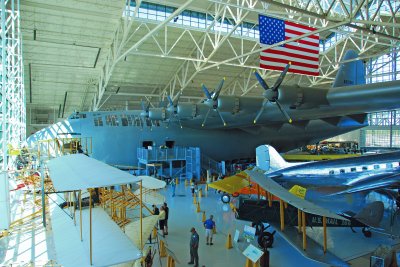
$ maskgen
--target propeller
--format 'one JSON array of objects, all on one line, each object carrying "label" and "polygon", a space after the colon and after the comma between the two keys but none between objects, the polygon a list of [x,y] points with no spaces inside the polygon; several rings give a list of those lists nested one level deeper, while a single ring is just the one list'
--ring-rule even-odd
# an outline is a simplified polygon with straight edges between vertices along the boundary
[{"label": "propeller", "polygon": [[206,86],[203,84],[201,85],[204,92],[207,98],[207,102],[212,102],[212,104],[207,112],[202,124],[202,127],[204,127],[208,117],[211,110],[212,108],[215,112],[216,111],[224,125],[225,126],[227,125],[223,117],[218,108],[218,98],[219,96],[225,80],[226,78],[224,77],[218,85],[214,92],[212,93],[210,93]]},{"label": "propeller", "polygon": [[178,107],[179,99],[181,95],[182,92],[180,91],[177,96],[174,102],[171,97],[168,94],[167,98],[169,102],[167,109],[170,113],[170,118],[168,122],[167,127],[168,127],[172,117],[176,118],[180,126],[180,128],[183,128],[178,114]]},{"label": "propeller", "polygon": [[281,113],[285,116],[289,123],[292,123],[292,120],[279,101],[279,92],[278,90],[290,67],[291,63],[289,62],[275,83],[272,87],[269,87],[262,77],[261,77],[259,73],[255,71],[254,73],[258,81],[265,91],[263,94],[264,98],[262,105],[254,120],[255,125],[257,121],[264,111],[265,109],[265,105],[268,101],[272,103],[276,103],[277,106]]}]

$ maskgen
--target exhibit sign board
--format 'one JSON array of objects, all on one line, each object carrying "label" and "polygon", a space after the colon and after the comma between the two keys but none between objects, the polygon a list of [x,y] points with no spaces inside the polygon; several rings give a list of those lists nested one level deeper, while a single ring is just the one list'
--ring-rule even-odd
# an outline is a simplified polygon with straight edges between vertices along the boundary
[{"label": "exhibit sign board", "polygon": [[254,263],[258,261],[264,253],[263,251],[254,246],[255,245],[250,244],[243,252],[244,255]]},{"label": "exhibit sign board", "polygon": [[256,231],[256,228],[246,225],[244,227],[243,237],[248,240],[254,240]]}]

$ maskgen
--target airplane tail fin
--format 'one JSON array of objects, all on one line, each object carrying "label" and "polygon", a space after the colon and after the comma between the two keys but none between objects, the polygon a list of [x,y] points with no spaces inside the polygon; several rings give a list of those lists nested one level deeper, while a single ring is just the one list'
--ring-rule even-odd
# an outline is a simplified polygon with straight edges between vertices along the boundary
[{"label": "airplane tail fin", "polygon": [[262,145],[256,148],[256,163],[257,167],[265,171],[272,171],[280,169],[286,167],[290,166],[291,164],[285,161],[282,157],[272,146],[266,145]]},{"label": "airplane tail fin", "polygon": [[345,86],[358,85],[365,84],[365,68],[364,64],[362,60],[355,60],[359,55],[353,50],[348,50],[344,56],[342,60],[345,61],[354,60],[352,61],[341,64],[338,71],[334,82],[332,87],[338,87]]}]

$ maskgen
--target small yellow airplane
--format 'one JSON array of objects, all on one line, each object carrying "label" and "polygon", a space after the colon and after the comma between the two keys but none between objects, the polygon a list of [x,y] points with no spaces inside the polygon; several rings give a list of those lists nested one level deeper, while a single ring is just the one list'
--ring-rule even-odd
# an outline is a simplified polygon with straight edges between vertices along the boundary
[{"label": "small yellow airplane", "polygon": [[266,196],[266,192],[256,183],[251,181],[249,175],[244,171],[243,171],[236,174],[222,179],[209,184],[209,187],[226,192],[221,196],[221,201],[225,203],[230,203],[230,194],[234,197],[245,194],[247,195],[252,194],[260,196]]}]

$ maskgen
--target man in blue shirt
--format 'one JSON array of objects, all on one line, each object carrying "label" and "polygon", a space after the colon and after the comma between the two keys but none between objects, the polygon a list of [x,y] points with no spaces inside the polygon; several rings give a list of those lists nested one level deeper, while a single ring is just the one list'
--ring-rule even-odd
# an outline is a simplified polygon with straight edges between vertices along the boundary
[{"label": "man in blue shirt", "polygon": [[213,220],[213,215],[210,215],[210,218],[204,222],[204,226],[206,230],[206,244],[209,245],[213,245],[212,241],[213,235],[213,230],[215,227],[215,222]]},{"label": "man in blue shirt", "polygon": [[195,264],[194,267],[198,267],[198,259],[199,261],[198,255],[199,237],[194,227],[192,227],[190,231],[191,232],[190,245],[190,262],[187,263],[190,264]]}]

